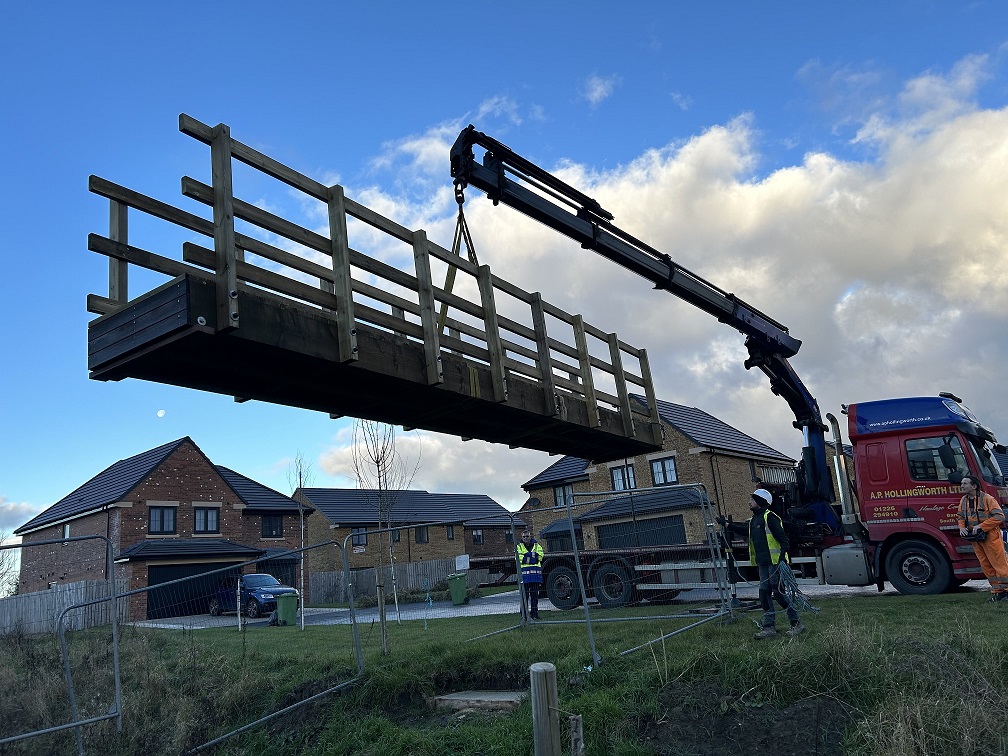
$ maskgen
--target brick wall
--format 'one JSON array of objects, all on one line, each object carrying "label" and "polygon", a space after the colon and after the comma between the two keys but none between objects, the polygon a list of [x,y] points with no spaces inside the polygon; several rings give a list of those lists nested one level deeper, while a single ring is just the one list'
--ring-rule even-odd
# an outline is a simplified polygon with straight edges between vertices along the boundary
[{"label": "brick wall", "polygon": [[[25,535],[22,540],[19,592],[24,594],[48,589],[52,583],[60,584],[71,583],[83,580],[106,580],[106,543],[100,539],[32,547],[32,543],[64,538],[64,524],[59,524]],[[109,512],[98,512],[68,523],[71,537],[90,535],[108,536],[111,517]]]}]

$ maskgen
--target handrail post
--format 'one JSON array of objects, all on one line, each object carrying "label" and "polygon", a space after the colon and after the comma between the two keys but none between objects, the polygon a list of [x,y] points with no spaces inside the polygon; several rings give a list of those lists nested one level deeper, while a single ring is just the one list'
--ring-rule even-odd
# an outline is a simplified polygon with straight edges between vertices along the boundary
[{"label": "handrail post", "polygon": [[534,292],[531,296],[531,311],[536,340],[539,368],[542,375],[541,380],[546,406],[546,416],[554,416],[560,414],[559,400],[557,396],[549,347],[542,296],[540,292]]},{"label": "handrail post", "polygon": [[344,191],[342,186],[334,185],[328,189],[328,209],[332,263],[334,278],[333,291],[336,300],[339,358],[341,362],[350,362],[359,359],[353,302]]},{"label": "handrail post", "polygon": [[649,414],[649,421],[652,426],[652,430],[653,440],[660,443],[663,442],[663,433],[660,414],[658,407],[653,381],[646,350],[641,348],[639,351],[639,359],[641,372]]},{"label": "handrail post", "polygon": [[[125,260],[109,257],[109,282],[108,293],[109,299],[120,305],[125,304],[128,300],[128,264]],[[124,244],[128,244],[128,206],[120,201],[110,200],[109,240]]]},{"label": "handrail post", "polygon": [[418,299],[423,336],[426,378],[428,385],[442,384],[444,380],[439,340],[439,331],[436,314],[427,238],[425,231],[418,230],[413,233],[413,247]]},{"label": "handrail post", "polygon": [[581,371],[581,376],[585,400],[588,412],[588,421],[589,427],[599,427],[601,423],[594,387],[590,357],[587,346],[587,340],[583,318],[579,314],[573,316],[572,323]]},{"label": "handrail post", "polygon": [[622,361],[617,333],[611,333],[608,337],[612,370],[614,375],[619,403],[619,409],[623,422],[624,432],[627,437],[637,437],[631,412],[625,375],[622,366]]},{"label": "handrail post", "polygon": [[489,266],[479,266],[478,273],[478,283],[483,311],[485,332],[489,354],[490,369],[493,388],[493,397],[495,402],[506,402],[508,397],[507,381],[504,363],[504,349],[501,342],[494,297],[492,277]]},{"label": "handrail post", "polygon": [[233,330],[239,327],[237,263],[234,222],[231,137],[229,127],[225,124],[219,124],[212,129],[211,153],[213,198],[214,244],[216,259],[217,331]]}]

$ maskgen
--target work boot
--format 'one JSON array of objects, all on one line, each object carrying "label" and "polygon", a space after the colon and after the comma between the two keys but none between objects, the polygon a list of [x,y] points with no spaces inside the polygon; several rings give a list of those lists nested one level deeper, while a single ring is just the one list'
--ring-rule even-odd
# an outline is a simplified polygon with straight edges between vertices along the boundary
[{"label": "work boot", "polygon": [[754,639],[760,640],[775,637],[778,635],[776,628],[772,626],[762,628],[755,636],[754,634]]},{"label": "work boot", "polygon": [[791,624],[790,629],[785,633],[791,637],[796,637],[800,634],[806,630],[806,628],[800,620]]}]

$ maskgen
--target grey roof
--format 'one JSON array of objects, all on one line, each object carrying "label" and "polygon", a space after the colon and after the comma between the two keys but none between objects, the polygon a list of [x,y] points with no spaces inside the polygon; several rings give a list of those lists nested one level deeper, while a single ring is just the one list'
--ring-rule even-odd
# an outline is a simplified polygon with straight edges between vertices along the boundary
[{"label": "grey roof", "polygon": [[238,496],[247,507],[251,509],[287,512],[298,512],[298,504],[294,499],[278,492],[227,468],[219,465],[214,465],[215,469]]},{"label": "grey roof", "polygon": [[[464,525],[509,526],[512,520],[511,513],[488,496],[479,494],[431,494],[431,496],[439,498],[443,501],[447,508],[462,518]],[[516,527],[522,527],[523,523],[516,519]]]},{"label": "grey roof", "polygon": [[269,548],[264,550],[264,560],[280,562],[300,562],[300,557],[302,552],[293,551],[289,549],[277,548]]},{"label": "grey roof", "polygon": [[[569,518],[561,518],[551,523],[540,531],[539,535],[543,537],[556,534],[563,533],[569,534],[570,526],[570,522]],[[575,521],[575,532],[581,531],[581,525]]]},{"label": "grey roof", "polygon": [[14,531],[18,534],[49,524],[91,512],[126,499],[131,491],[152,473],[154,469],[177,449],[183,442],[192,440],[186,437],[118,461],[94,477]]},{"label": "grey roof", "polygon": [[[657,404],[661,419],[674,427],[700,446],[761,458],[793,466],[796,461],[700,409],[658,400]],[[646,408],[646,401],[644,397],[637,395],[630,396]]]},{"label": "grey roof", "polygon": [[575,522],[587,522],[618,517],[647,514],[656,511],[664,511],[698,507],[702,502],[701,497],[696,489],[676,486],[662,489],[640,492],[627,492],[623,495],[612,497],[599,506],[575,518]]},{"label": "grey roof", "polygon": [[541,472],[523,485],[522,489],[539,488],[552,484],[565,483],[587,479],[585,471],[590,464],[588,460],[571,456],[565,456]]},{"label": "grey roof", "polygon": [[[678,430],[700,446],[754,457],[792,467],[796,461],[700,409],[658,400],[657,404],[661,419]],[[577,457],[565,456],[521,486],[525,490],[586,479],[585,470],[591,462]],[[646,398],[632,393],[631,398],[646,409]]]},{"label": "grey roof", "polygon": [[[581,523],[638,515],[644,515],[661,511],[672,511],[699,507],[703,501],[697,489],[676,486],[665,489],[637,492],[629,491],[618,496],[613,496],[600,505],[574,518],[575,530],[581,530]],[[553,522],[539,533],[543,536],[569,532],[569,519],[565,517]]]},{"label": "grey roof", "polygon": [[[431,493],[420,490],[400,490],[387,492],[391,506],[390,518],[392,523],[458,522],[466,524],[509,525],[511,521],[511,513],[488,496],[476,494],[455,494]],[[299,490],[310,503],[332,523],[347,526],[374,524],[378,522],[379,491],[372,489],[305,488]]]},{"label": "grey roof", "polygon": [[118,558],[124,560],[143,560],[159,558],[203,558],[232,556],[250,559],[262,554],[265,550],[247,546],[225,539],[148,539],[139,542],[122,551]]}]

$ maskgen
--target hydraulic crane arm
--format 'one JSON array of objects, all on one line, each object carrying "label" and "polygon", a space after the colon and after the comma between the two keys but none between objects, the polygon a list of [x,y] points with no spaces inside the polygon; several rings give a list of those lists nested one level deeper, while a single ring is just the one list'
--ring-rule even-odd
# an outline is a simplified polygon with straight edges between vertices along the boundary
[{"label": "hydraulic crane arm", "polygon": [[[499,201],[535,219],[652,282],[655,288],[664,289],[745,334],[749,357],[744,364],[747,369],[758,367],[769,377],[772,390],[788,402],[796,418],[794,425],[805,433],[805,492],[810,498],[833,501],[832,484],[825,457],[825,430],[818,405],[787,361],[801,347],[801,341],[790,335],[787,328],[742,300],[673,262],[671,258],[613,225],[613,215],[601,207],[599,203],[470,125],[461,132],[451,150],[451,173],[458,187],[473,186],[487,194],[496,205]],[[482,163],[477,161],[472,147],[485,149]]]}]

